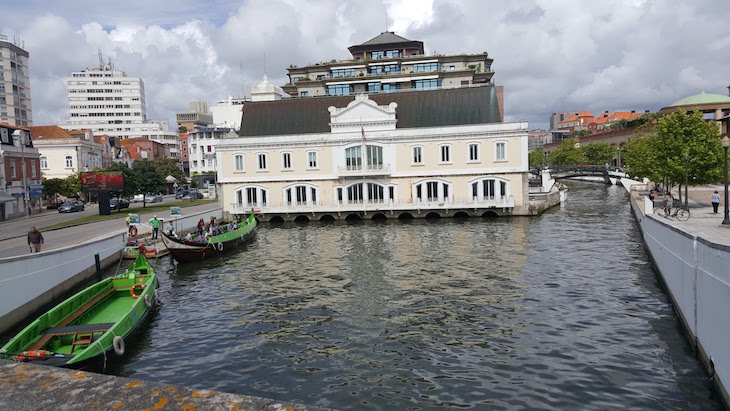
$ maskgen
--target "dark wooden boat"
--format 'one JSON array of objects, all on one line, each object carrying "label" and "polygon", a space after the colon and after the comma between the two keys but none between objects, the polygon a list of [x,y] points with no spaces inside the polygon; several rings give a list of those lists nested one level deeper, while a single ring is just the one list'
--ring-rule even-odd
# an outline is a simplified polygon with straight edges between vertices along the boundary
[{"label": "dark wooden boat", "polygon": [[227,232],[211,237],[204,241],[188,241],[170,236],[166,233],[162,233],[163,242],[174,259],[180,262],[188,262],[200,260],[224,253],[237,248],[243,244],[254,236],[257,223],[253,213],[247,219],[241,222],[238,229]]},{"label": "dark wooden boat", "polygon": [[125,342],[142,324],[157,302],[156,297],[157,279],[153,269],[141,254],[134,263],[123,273],[96,283],[72,296],[38,318],[25,328],[0,349],[0,359],[12,360],[24,362],[33,361],[40,364],[69,368],[79,368],[106,360],[116,355],[123,356]]}]

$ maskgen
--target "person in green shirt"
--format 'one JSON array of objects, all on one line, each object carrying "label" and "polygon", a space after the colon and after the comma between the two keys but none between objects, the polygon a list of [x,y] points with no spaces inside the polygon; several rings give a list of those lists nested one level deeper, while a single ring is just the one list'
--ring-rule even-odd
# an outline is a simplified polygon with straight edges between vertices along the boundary
[{"label": "person in green shirt", "polygon": [[158,234],[159,224],[162,222],[156,218],[158,217],[155,215],[150,221],[153,230],[152,235],[152,239],[156,239],[158,238]]}]

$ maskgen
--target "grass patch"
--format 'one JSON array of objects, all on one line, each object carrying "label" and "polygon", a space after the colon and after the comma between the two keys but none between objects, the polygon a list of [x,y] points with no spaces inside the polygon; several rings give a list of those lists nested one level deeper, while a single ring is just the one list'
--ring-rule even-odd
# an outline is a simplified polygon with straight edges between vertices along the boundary
[{"label": "grass patch", "polygon": [[213,203],[217,202],[217,200],[200,199],[191,202],[187,201],[179,201],[161,204],[157,203],[148,205],[146,208],[124,209],[120,211],[112,210],[110,215],[93,215],[82,217],[56,224],[40,228],[40,231],[63,228],[73,226],[109,220],[125,218],[131,212],[139,214],[143,213],[163,211],[169,211],[169,207],[179,207],[183,208]]}]

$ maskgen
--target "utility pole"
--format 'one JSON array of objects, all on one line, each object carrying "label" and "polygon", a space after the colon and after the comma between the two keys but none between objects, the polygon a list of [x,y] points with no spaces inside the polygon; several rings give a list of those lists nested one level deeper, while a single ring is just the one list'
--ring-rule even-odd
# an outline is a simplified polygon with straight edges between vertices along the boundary
[{"label": "utility pole", "polygon": [[27,186],[26,173],[26,169],[24,152],[25,142],[23,136],[22,130],[13,130],[13,136],[16,137],[20,145],[21,151],[21,167],[22,171],[23,195],[24,202],[23,203],[25,216],[28,217],[30,209],[29,202],[29,194]]}]

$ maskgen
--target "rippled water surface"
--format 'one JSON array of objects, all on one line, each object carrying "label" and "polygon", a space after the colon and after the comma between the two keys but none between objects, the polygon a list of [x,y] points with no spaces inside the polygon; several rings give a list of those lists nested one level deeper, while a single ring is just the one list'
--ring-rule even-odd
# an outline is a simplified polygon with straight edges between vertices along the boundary
[{"label": "rippled water surface", "polygon": [[261,225],[256,239],[244,250],[221,259],[184,265],[161,259],[157,267],[164,306],[155,314],[147,330],[127,345],[132,354],[110,368],[113,374],[336,408],[365,410],[469,408],[476,409],[721,409],[706,374],[698,364],[644,250],[623,188],[573,184],[568,203],[537,218],[518,218],[285,225]]}]

